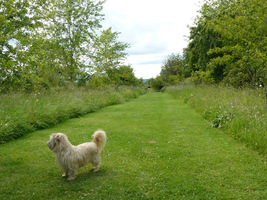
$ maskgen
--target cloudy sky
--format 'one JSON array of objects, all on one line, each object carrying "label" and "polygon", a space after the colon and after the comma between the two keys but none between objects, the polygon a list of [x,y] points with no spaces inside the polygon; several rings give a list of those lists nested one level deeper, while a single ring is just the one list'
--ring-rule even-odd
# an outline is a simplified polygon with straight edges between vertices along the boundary
[{"label": "cloudy sky", "polygon": [[197,12],[200,8],[202,0],[119,0],[108,0],[104,5],[103,13],[105,14],[105,20],[103,24],[104,28],[112,27],[112,30],[121,33],[119,39],[120,41],[129,43],[132,46],[127,50],[128,56],[128,62],[134,69],[135,76],[138,78],[142,78],[146,79],[154,77],[160,74],[162,63],[167,56],[172,53],[181,53],[188,43],[185,36],[189,36],[189,32],[188,25],[193,25],[194,19],[197,15]]}]

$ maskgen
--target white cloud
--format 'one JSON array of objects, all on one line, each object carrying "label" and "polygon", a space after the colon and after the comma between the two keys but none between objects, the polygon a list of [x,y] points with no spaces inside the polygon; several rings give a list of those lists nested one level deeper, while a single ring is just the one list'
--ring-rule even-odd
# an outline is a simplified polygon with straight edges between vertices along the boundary
[{"label": "white cloud", "polygon": [[197,15],[197,12],[200,8],[200,0],[188,0],[186,1],[178,0],[108,0],[104,5],[104,9],[103,11],[105,15],[104,28],[112,27],[114,32],[115,31],[121,32],[120,37],[121,41],[129,43],[132,46],[126,51],[129,55],[128,62],[131,64],[135,71],[135,75],[139,78],[147,78],[156,77],[160,72],[162,62],[170,53],[182,53],[183,48],[187,46],[185,35],[188,36],[190,32],[186,25],[192,25],[194,19]]}]

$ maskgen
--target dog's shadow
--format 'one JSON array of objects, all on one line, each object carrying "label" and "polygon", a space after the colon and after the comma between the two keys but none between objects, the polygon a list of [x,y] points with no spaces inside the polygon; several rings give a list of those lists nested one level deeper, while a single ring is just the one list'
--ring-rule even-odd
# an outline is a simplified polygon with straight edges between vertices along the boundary
[{"label": "dog's shadow", "polygon": [[[110,176],[109,175],[110,171],[106,168],[99,168],[101,169],[97,172],[93,172],[94,169],[86,166],[87,167],[84,167],[80,168],[76,177],[76,179],[71,181],[72,182],[80,182],[85,181],[89,179],[93,181],[93,180],[102,179],[104,177]],[[68,178],[64,178],[65,180],[69,182],[67,179]]]}]

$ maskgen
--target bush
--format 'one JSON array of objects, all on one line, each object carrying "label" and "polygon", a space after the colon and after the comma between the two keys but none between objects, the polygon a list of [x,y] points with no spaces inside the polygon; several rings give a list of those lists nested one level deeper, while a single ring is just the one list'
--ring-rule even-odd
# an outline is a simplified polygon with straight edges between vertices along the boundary
[{"label": "bush", "polygon": [[151,79],[150,84],[151,88],[157,91],[159,91],[164,87],[164,83],[162,79],[162,77],[158,76],[160,77],[154,78],[156,79]]}]

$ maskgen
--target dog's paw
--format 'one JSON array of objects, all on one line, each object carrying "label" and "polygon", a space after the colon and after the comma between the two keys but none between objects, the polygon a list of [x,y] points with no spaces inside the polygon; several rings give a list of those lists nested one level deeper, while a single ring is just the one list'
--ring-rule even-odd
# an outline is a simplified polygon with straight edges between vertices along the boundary
[{"label": "dog's paw", "polygon": [[101,171],[98,169],[100,168],[97,168],[92,171],[95,173]]},{"label": "dog's paw", "polygon": [[73,176],[69,176],[71,177],[68,177],[69,182],[70,181],[75,179],[77,177]]},{"label": "dog's paw", "polygon": [[68,177],[68,174],[65,173],[63,174],[62,175],[63,178]]}]

